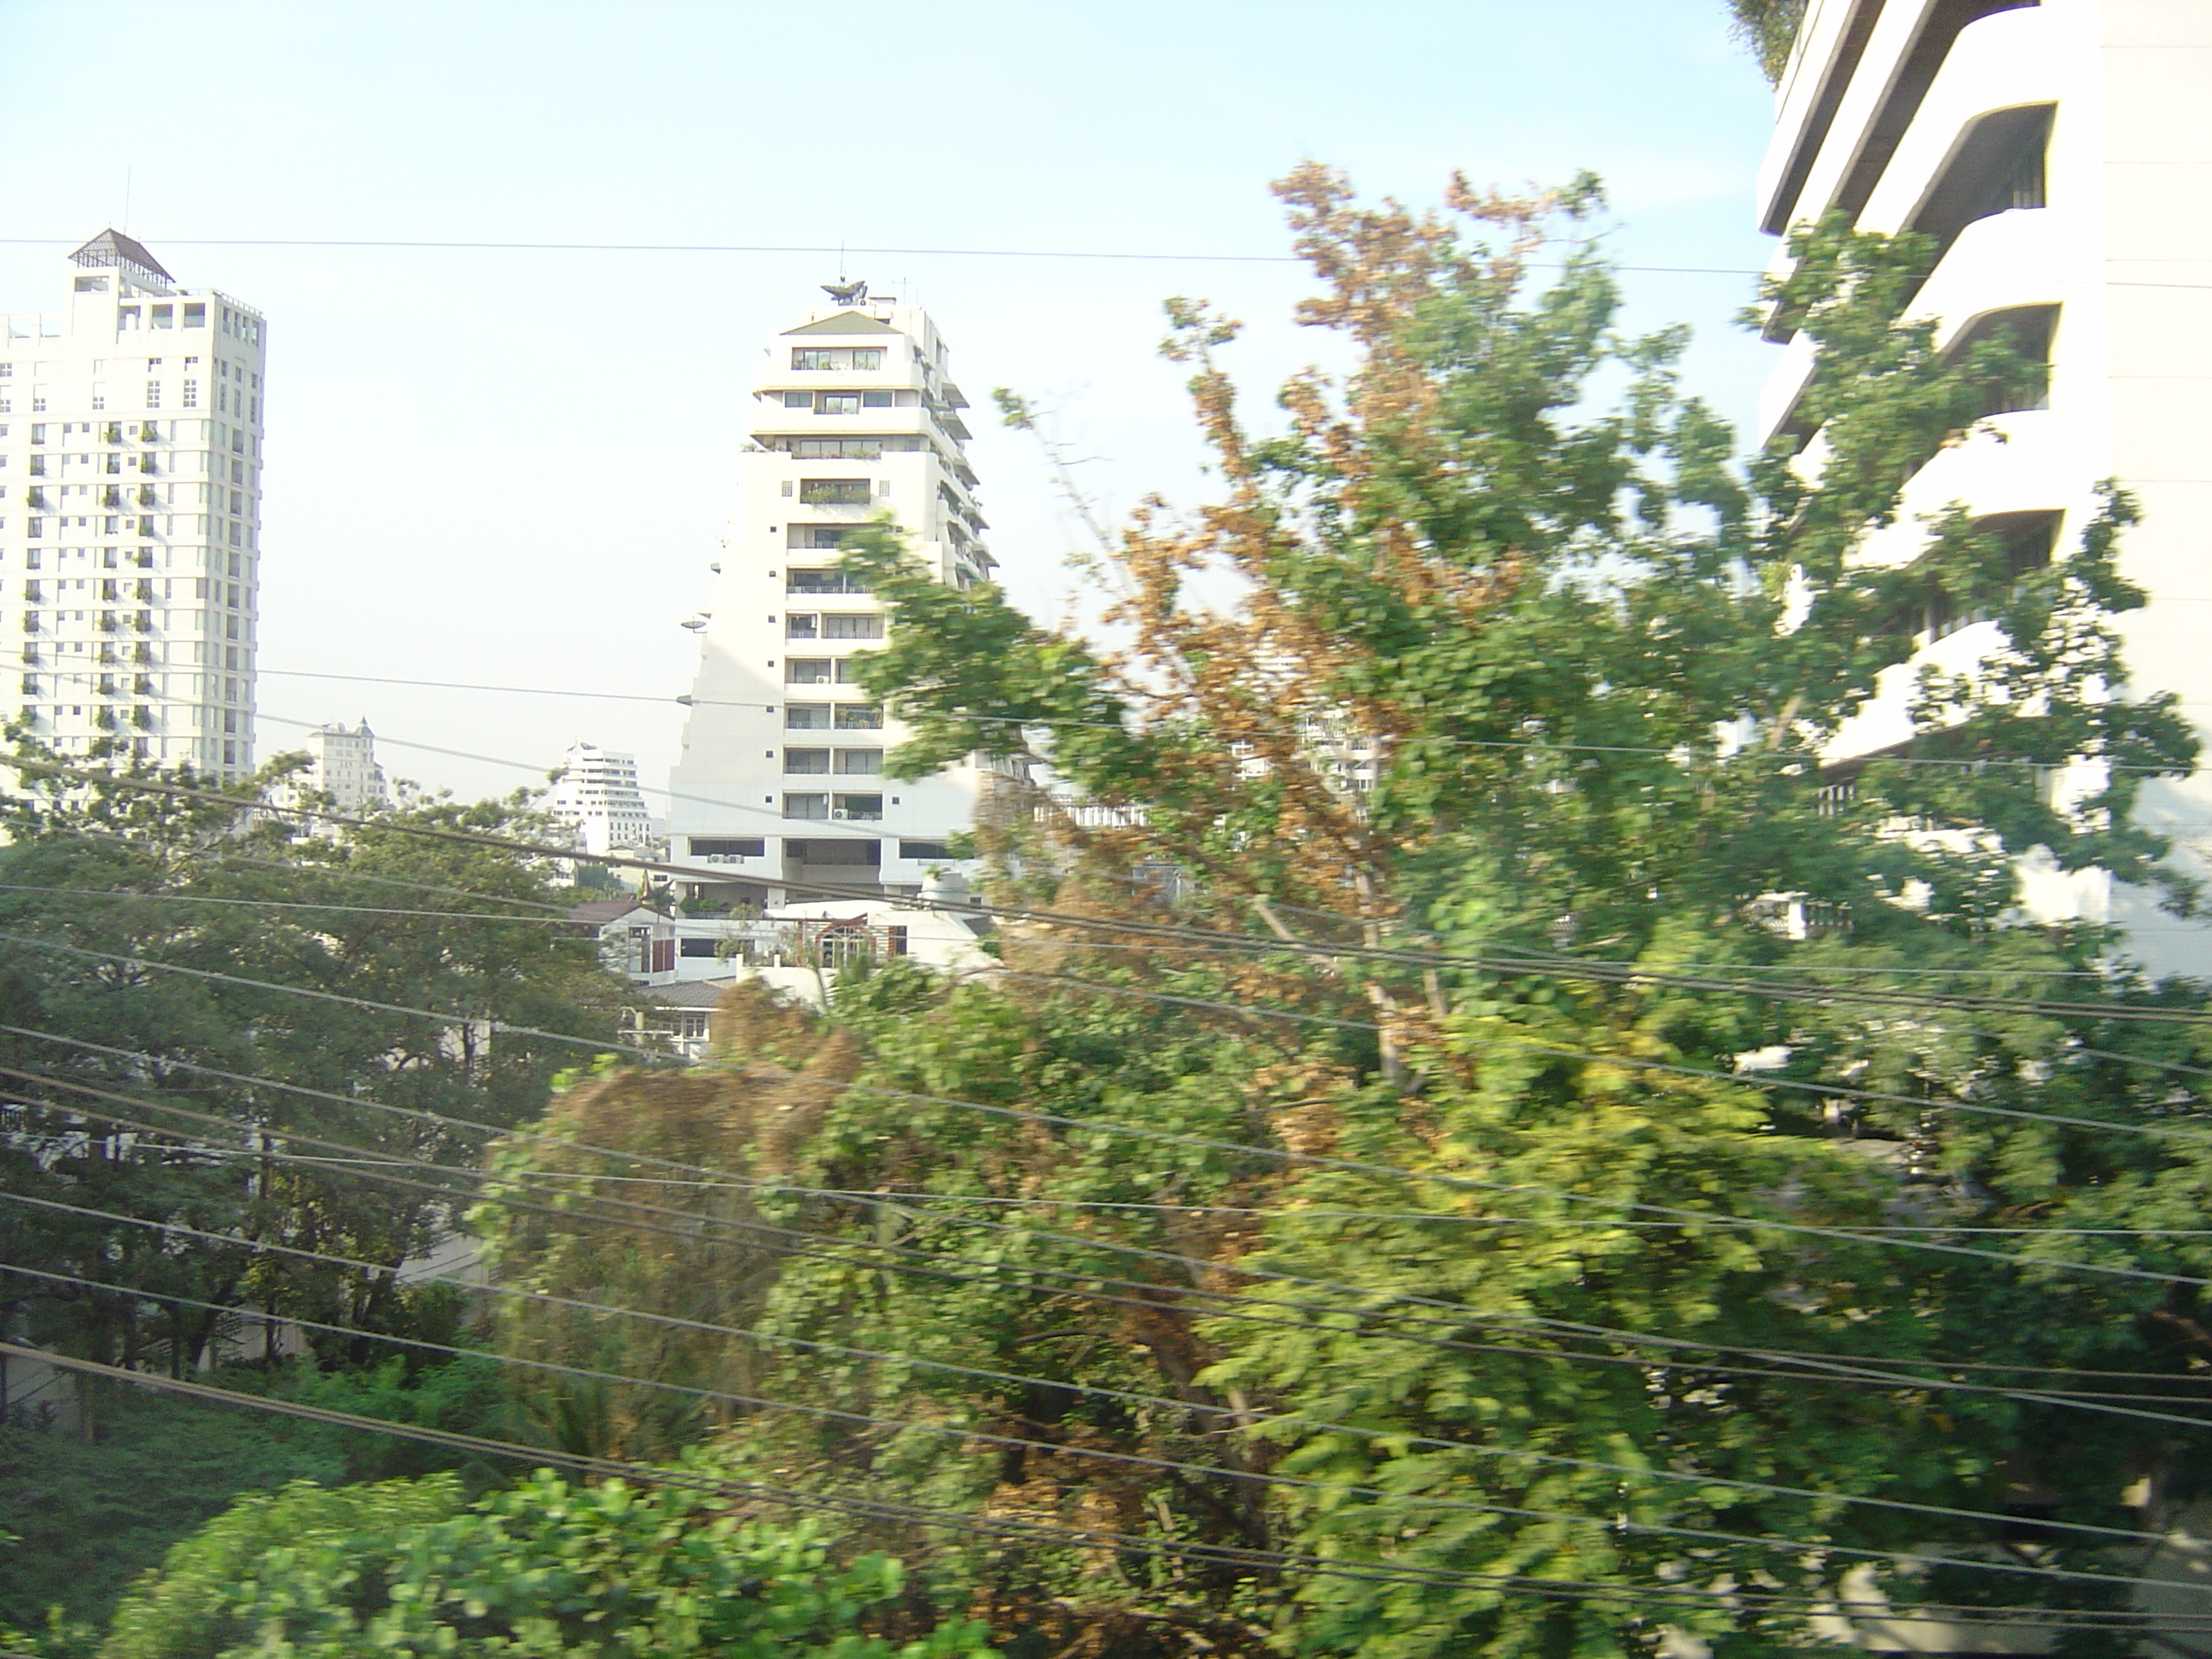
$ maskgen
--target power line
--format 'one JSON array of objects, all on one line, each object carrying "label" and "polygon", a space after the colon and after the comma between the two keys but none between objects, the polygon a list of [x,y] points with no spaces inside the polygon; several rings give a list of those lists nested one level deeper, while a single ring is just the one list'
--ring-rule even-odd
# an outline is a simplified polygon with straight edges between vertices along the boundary
[{"label": "power line", "polygon": [[[1386,1497],[1382,1489],[1115,1451],[1071,1443],[1041,1441],[922,1419],[891,1417],[644,1378],[323,1322],[289,1315],[277,1316],[293,1327],[352,1339],[362,1338],[452,1357],[489,1360],[500,1365],[675,1394],[756,1408],[878,1427],[919,1430],[948,1438],[1248,1483]],[[1686,1484],[1881,1508],[1951,1519],[1984,1522],[2011,1528],[2022,1524],[2021,1516],[1698,1475],[1632,1465],[1547,1457],[1504,1448],[1489,1448],[1492,1455],[1549,1462]],[[0,1270],[52,1282],[219,1313],[235,1312],[230,1305],[2,1262]],[[2034,1524],[2130,1542],[2164,1543],[2166,1534],[2051,1520]],[[1416,1498],[1415,1504],[1451,1509],[1485,1510],[1488,1507]]]},{"label": "power line", "polygon": [[[1149,1131],[1096,1120],[1080,1120],[858,1084],[800,1078],[786,1080],[811,1081],[829,1088],[873,1093],[1111,1133],[1129,1133],[1260,1156],[1480,1190],[1517,1192],[1560,1198],[1568,1202],[1626,1208],[1697,1222],[1706,1218],[1695,1209],[1611,1199],[1526,1184],[1486,1182],[1459,1175],[1422,1175],[1387,1166]],[[1755,1222],[1767,1231],[1996,1261],[2012,1266],[2212,1287],[2212,1279],[2156,1273],[2151,1270],[1984,1250],[1925,1240],[1860,1236],[1844,1229],[1774,1220]],[[0,933],[1,941],[239,986],[462,1025],[482,1023],[471,1018],[161,963],[138,956],[106,952],[22,935]],[[618,1042],[586,1038],[492,1020],[492,1030],[665,1061],[665,1054]],[[1601,1063],[1610,1063],[1610,1056],[1590,1055]]]},{"label": "power line", "polygon": [[2063,1609],[2060,1620],[2038,1618],[2044,1609],[1908,1602],[1901,1613],[1887,1602],[1859,1604],[1839,1595],[1792,1599],[1761,1592],[1680,1585],[1632,1586],[1522,1575],[1419,1571],[1372,1563],[1353,1567],[1335,1558],[1198,1544],[1092,1529],[1082,1529],[708,1476],[696,1471],[566,1452],[387,1420],[113,1366],[2,1342],[0,1352],[138,1387],[404,1438],[610,1477],[629,1477],[648,1486],[676,1486],[876,1520],[896,1519],[1086,1547],[1106,1547],[1153,1557],[1179,1557],[1273,1571],[1293,1565],[1334,1577],[1394,1583],[1520,1589],[1550,1596],[1614,1602],[1650,1597],[1674,1606],[1701,1602],[1899,1624],[1927,1623],[1929,1614],[1942,1613],[1943,1623],[1992,1624],[2004,1628],[2070,1629],[2129,1628],[2153,1619],[2161,1629],[2185,1628],[2196,1615],[2157,1615],[2094,1609]]},{"label": "power line", "polygon": [[[1483,1045],[1723,1082],[1753,1089],[1796,1089],[1827,1097],[1990,1115],[2027,1121],[2176,1139],[2212,1142],[2212,1133],[2160,1124],[2130,1124],[1965,1101],[1905,1095],[1744,1072],[1723,1072],[1626,1055],[1542,1044],[1521,1040],[1484,1036],[1476,1040]],[[1003,969],[994,970],[1000,977],[1056,984],[1199,1009],[1376,1033],[1385,1029],[1377,1024],[1198,998],[1062,975],[1046,975]],[[2158,1067],[2163,1063],[2146,1059],[2142,1064]]]},{"label": "power line", "polygon": [[[1024,1377],[902,1354],[892,1354],[496,1285],[463,1285],[465,1289],[805,1350],[1027,1386],[1039,1384],[1165,1409],[1228,1418],[1252,1417],[1248,1412],[1070,1382]],[[1801,1552],[1811,1550],[1871,1560],[1893,1560],[1895,1550],[1862,1549],[1823,1540],[1774,1538],[1498,1504],[1440,1503],[1439,1506],[1524,1518],[1595,1525],[1632,1532]],[[1354,1435],[1407,1446],[1467,1452],[1690,1483],[1756,1489],[1754,1486],[1680,1473],[1559,1456],[1279,1414],[1246,1426],[1279,1425]],[[126,1216],[12,1193],[0,1193],[1,1200],[205,1239],[258,1253],[265,1252],[390,1274],[398,1270],[345,1257],[261,1241],[240,1240],[177,1223]],[[2007,1564],[1959,1562],[1993,1571],[2072,1578],[2092,1582],[2167,1583]],[[2002,1522],[2002,1516],[1903,1504],[1896,1500],[1870,1500],[1877,1505]],[[1850,1503],[1850,1496],[1776,1486],[1771,1493]],[[447,1276],[433,1274],[418,1282],[461,1283]],[[2127,1532],[2130,1539],[2155,1540],[2157,1535]],[[2203,1590],[2203,1587],[2174,1581],[2172,1587]],[[2118,1529],[2082,1528],[2103,1534]]]},{"label": "power line", "polygon": [[[1646,1369],[1674,1365],[1716,1375],[1779,1376],[1790,1380],[1997,1395],[2030,1403],[2053,1405],[2198,1426],[2206,1419],[2087,1403],[2089,1400],[2173,1400],[2170,1395],[2088,1395],[2080,1391],[2039,1389],[2033,1392],[1886,1371],[1879,1369],[1887,1360],[1715,1344],[1531,1316],[1504,1322],[1455,1304],[1433,1298],[1391,1294],[1382,1298],[1388,1303],[1438,1308],[1454,1316],[1449,1320],[1425,1320],[1408,1315],[1417,1323],[1439,1324],[1455,1330],[1470,1327],[1516,1333],[1610,1340],[1666,1352],[1739,1352],[1758,1358],[1813,1369],[1816,1374],[1808,1376],[1803,1370],[1776,1372],[1705,1360],[1663,1360],[1589,1353],[1576,1350],[1539,1349],[1426,1338],[1399,1333],[1376,1333],[1393,1340],[1459,1351],[1514,1353],[1554,1361],[1633,1365]],[[1203,1269],[1219,1265],[1203,1259],[1104,1242],[1094,1238],[1039,1230],[1011,1229],[963,1218],[958,1224],[1001,1232],[1013,1231],[1027,1238],[1053,1240],[1083,1247],[1137,1255]],[[1290,1323],[1304,1331],[1315,1328],[1304,1322],[1285,1322],[1235,1309],[1236,1298],[1216,1292],[1178,1290],[1150,1283],[1113,1280],[1096,1274],[1067,1273],[1061,1270],[1048,1270],[1058,1276],[1103,1283],[1130,1285],[1130,1288],[1155,1292],[1165,1289],[1177,1295],[1199,1295],[1232,1304],[1232,1311],[1208,1315],[1260,1324]],[[1236,1270],[1249,1277],[1332,1291],[1357,1299],[1370,1298],[1372,1292],[1358,1286],[1307,1277],[1240,1267]],[[207,1121],[206,1115],[52,1078],[52,1074],[17,1073],[86,1094],[124,1101]],[[813,1240],[817,1236],[749,1223],[730,1222],[743,1230]],[[1130,1299],[1103,1292],[1075,1289],[1059,1291],[1103,1303],[1126,1304]],[[692,1212],[661,1211],[656,1206],[619,1204],[620,1207],[679,1215],[696,1226],[708,1220]],[[961,1281],[972,1277],[935,1267],[902,1269],[927,1276]],[[873,1248],[934,1261],[940,1257],[891,1246],[863,1244],[861,1248]],[[1898,1361],[1927,1369],[1960,1369],[1938,1358]],[[363,1150],[297,1133],[292,1139],[349,1151]],[[82,1106],[65,1109],[123,1122],[117,1115]],[[472,1179],[499,1180],[507,1177],[470,1171],[447,1170]],[[607,1222],[647,1231],[667,1231],[647,1224]],[[371,1176],[404,1186],[422,1186],[398,1177]],[[823,1251],[794,1248],[792,1254],[823,1257]],[[528,1210],[540,1207],[524,1201],[512,1207]],[[453,1195],[449,1188],[430,1188],[441,1195]],[[1157,1303],[1139,1303],[1140,1308],[1157,1309]],[[294,1161],[291,1154],[268,1154]],[[775,1190],[806,1192],[812,1189],[782,1188]],[[386,1159],[386,1163],[422,1161]],[[422,1165],[443,1170],[447,1166]],[[1363,1310],[1372,1317],[1376,1310]],[[836,1240],[850,1245],[857,1241]]]},{"label": "power line", "polygon": [[[1826,1004],[1850,1002],[1881,1006],[1926,1006],[2061,1018],[2092,1018],[2187,1024],[2212,1024],[2212,1011],[1869,990],[1853,987],[1776,988],[1690,977],[1643,965],[1619,969],[1580,958],[1549,959],[1523,956],[1452,956],[1438,952],[1239,934],[1130,919],[1101,919],[1025,906],[985,903],[977,900],[902,896],[892,902],[901,907],[1002,921],[1021,921],[1216,944],[1229,940],[1248,942],[1268,953],[1304,955],[1319,959],[1374,961],[1404,966],[1469,969],[1505,975],[1591,980],[1650,988],[1714,991],[1776,1000]],[[551,847],[509,836],[402,823],[301,806],[278,807],[223,793],[110,772],[90,772],[41,758],[15,756],[8,763],[24,769],[125,789],[218,802],[276,817],[293,816],[497,848],[532,856],[645,870],[692,881],[805,893],[835,900],[881,900],[884,895],[832,884],[710,870],[621,854]]]},{"label": "power line", "polygon": [[82,898],[132,899],[155,902],[211,905],[285,910],[301,910],[372,915],[471,921],[479,920],[555,926],[573,925],[566,916],[519,916],[483,912],[462,912],[354,906],[335,903],[237,898],[176,893],[50,886],[0,882],[0,892],[25,892],[71,896]]}]

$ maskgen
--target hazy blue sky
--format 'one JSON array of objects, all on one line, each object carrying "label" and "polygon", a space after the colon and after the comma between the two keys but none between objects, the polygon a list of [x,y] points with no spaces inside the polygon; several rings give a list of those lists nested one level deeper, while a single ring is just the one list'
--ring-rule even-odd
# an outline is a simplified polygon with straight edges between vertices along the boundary
[{"label": "hazy blue sky", "polygon": [[[1055,402],[1097,496],[1118,509],[1154,489],[1186,501],[1202,488],[1176,372],[1153,357],[1164,295],[1206,295],[1251,325],[1236,360],[1259,392],[1316,349],[1286,319],[1303,284],[1285,244],[1267,182],[1306,155],[1348,169],[1363,191],[1432,201],[1452,168],[1507,185],[1595,168],[1612,187],[1619,257],[1632,264],[1755,269],[1770,250],[1751,228],[1750,187],[1771,118],[1766,88],[1727,36],[1722,0],[1416,0],[800,5],[282,0],[0,0],[0,309],[55,307],[65,250],[124,214],[182,282],[235,293],[270,317],[262,705],[264,755],[311,721],[368,715],[398,774],[476,794],[526,782],[575,737],[638,750],[648,781],[663,781],[678,729],[675,706],[434,691],[295,677],[282,669],[672,696],[688,688],[696,641],[678,624],[706,600],[761,343],[837,272],[836,254],[686,254],[279,246],[317,240],[608,242],[1245,256],[1247,262],[852,252],[850,273],[921,300],[937,314],[971,398],[1006,384]],[[1010,587],[1042,611],[1062,604],[1070,535],[1027,442],[978,418],[974,454]],[[1729,413],[1747,416],[1769,350],[1731,329],[1749,277],[1630,274],[1633,323],[1694,325],[1690,380]],[[410,742],[527,763],[506,768],[402,746]]]}]

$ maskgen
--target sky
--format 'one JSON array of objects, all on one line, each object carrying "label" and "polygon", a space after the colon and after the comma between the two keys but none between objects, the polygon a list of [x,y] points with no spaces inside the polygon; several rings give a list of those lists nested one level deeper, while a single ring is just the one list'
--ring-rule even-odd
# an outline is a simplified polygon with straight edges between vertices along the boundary
[{"label": "sky", "polygon": [[[1276,382],[1328,349],[1290,319],[1305,284],[1267,185],[1309,156],[1346,171],[1363,194],[1433,204],[1453,171],[1507,187],[1598,172],[1613,204],[1607,244],[1626,270],[1629,326],[1692,325],[1686,383],[1745,427],[1772,352],[1732,324],[1771,246],[1753,227],[1752,183],[1771,125],[1771,94],[1728,32],[1723,0],[1419,0],[852,4],[271,0],[0,0],[0,310],[58,307],[67,250],[112,223],[143,240],[183,283],[236,295],[269,318],[259,748],[265,757],[315,722],[368,719],[388,772],[471,799],[538,784],[574,740],[635,751],[648,787],[665,783],[699,645],[681,625],[708,599],[761,347],[842,272],[927,306],[951,344],[953,374],[974,401],[972,457],[1009,593],[1048,618],[1069,608],[1068,552],[1083,542],[1031,441],[995,426],[987,393],[1006,385],[1047,404],[1088,495],[1112,518],[1152,492],[1189,505],[1207,488],[1176,368],[1157,357],[1166,295],[1204,296],[1248,325],[1227,361],[1262,414]],[[561,696],[437,689],[380,679],[539,688]],[[618,244],[622,249],[459,247],[459,243]]]}]

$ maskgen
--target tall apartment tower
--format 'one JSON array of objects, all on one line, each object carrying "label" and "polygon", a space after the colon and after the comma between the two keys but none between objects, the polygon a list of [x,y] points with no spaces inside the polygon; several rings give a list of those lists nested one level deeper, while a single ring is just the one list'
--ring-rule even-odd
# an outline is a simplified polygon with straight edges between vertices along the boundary
[{"label": "tall apartment tower", "polygon": [[0,664],[0,711],[63,753],[82,753],[100,738],[121,740],[134,755],[229,779],[252,769],[266,329],[254,309],[214,289],[182,289],[143,246],[111,228],[69,255],[60,311],[6,315],[0,341],[0,636],[9,660]]},{"label": "tall apartment tower", "polygon": [[[988,578],[995,562],[984,548],[960,390],[947,376],[947,347],[922,309],[872,298],[855,283],[827,288],[835,303],[811,309],[765,347],[734,514],[711,611],[701,623],[701,657],[679,762],[672,772],[672,855],[683,863],[728,865],[733,874],[892,894],[919,891],[931,866],[945,862],[946,836],[970,824],[984,774],[968,765],[910,784],[883,776],[884,753],[902,733],[853,682],[854,659],[884,637],[880,603],[842,576],[835,563],[841,542],[886,512],[908,535],[912,553],[942,581],[962,587]],[[758,899],[758,885],[732,884],[708,896]]]},{"label": "tall apartment tower", "polygon": [[644,847],[657,838],[658,830],[640,787],[635,755],[579,742],[569,749],[544,800],[544,810],[570,827],[583,850],[600,854]]},{"label": "tall apartment tower", "polygon": [[[1939,319],[1938,344],[1960,349],[1998,327],[2048,357],[2047,395],[1994,417],[1997,430],[1935,456],[1910,483],[1899,524],[1869,541],[1866,556],[1905,565],[1925,548],[1922,516],[1958,502],[2009,542],[2024,566],[2068,556],[2095,507],[2098,482],[2114,478],[2140,501],[2144,520],[2122,538],[2122,570],[2151,595],[2148,607],[2121,619],[2134,696],[2172,691],[2209,741],[2212,735],[2212,0],[1811,0],[1779,90],[1777,128],[1759,185],[1761,223],[1774,234],[1838,208],[1865,230],[1927,234],[1939,250],[1912,314]],[[2028,901],[2042,915],[2112,921],[2129,929],[2130,952],[2160,971],[2212,972],[2212,935],[2156,912],[2150,895],[2096,878],[2031,877]],[[1883,698],[1844,734],[1832,775],[1847,781],[1856,762],[1905,741],[1905,693],[1921,663],[1962,672],[1983,659],[1995,641],[1993,623],[1930,611],[1916,663],[1890,677]],[[2141,819],[2174,836],[2179,866],[2212,875],[2212,774],[2147,789]],[[1790,340],[1763,402],[1762,437],[1793,425],[1812,362],[1809,341]]]}]

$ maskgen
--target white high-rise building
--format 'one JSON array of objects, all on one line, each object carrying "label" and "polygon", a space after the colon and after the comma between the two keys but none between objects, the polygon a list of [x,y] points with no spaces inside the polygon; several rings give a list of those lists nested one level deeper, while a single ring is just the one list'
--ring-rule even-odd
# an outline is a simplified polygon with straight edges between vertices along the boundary
[{"label": "white high-rise building", "polygon": [[136,755],[231,779],[252,769],[266,331],[259,313],[217,290],[180,289],[143,246],[109,229],[70,255],[61,310],[8,314],[0,324],[0,626],[9,662],[0,664],[0,715],[19,717],[40,739],[66,753],[86,751],[99,738],[119,739]]},{"label": "white high-rise building", "polygon": [[[1911,480],[1899,523],[1870,539],[1867,557],[1906,565],[1926,546],[1922,516],[1961,502],[2027,566],[2067,556],[2097,506],[2096,485],[2112,478],[2137,498],[2144,520],[2121,538],[2120,568],[2151,596],[2148,607],[2120,619],[2134,696],[2172,691],[2205,738],[2212,732],[2212,0],[1811,0],[1778,92],[1778,125],[1760,182],[1760,222],[1772,234],[1838,209],[1863,230],[1927,234],[1939,250],[1911,314],[1938,319],[1938,345],[1958,349],[1999,328],[2048,357],[2047,394],[1994,417],[1997,430],[1938,453]],[[2130,951],[2156,969],[2212,972],[2212,935],[2156,912],[2150,895],[2096,878],[2033,877],[2029,899],[2045,915],[2112,921],[2128,928]],[[1996,642],[1993,623],[1929,607],[1915,662],[1887,678],[1884,696],[1844,733],[1832,775],[1847,782],[1853,761],[1905,742],[1906,695],[1921,665],[1969,670]],[[2147,788],[2139,817],[2177,838],[2177,862],[2194,875],[2212,874],[2212,773]],[[1813,363],[1809,340],[1792,339],[1765,398],[1761,436],[1790,429]]]},{"label": "white high-rise building", "polygon": [[362,815],[383,810],[392,804],[385,773],[374,756],[374,734],[364,719],[356,727],[349,728],[341,722],[326,724],[307,733],[296,746],[310,757],[310,764],[288,779],[281,798],[295,805],[307,793],[329,796],[335,811],[349,815]]},{"label": "white high-rise building", "polygon": [[543,805],[545,811],[570,827],[581,849],[599,854],[642,847],[657,839],[659,830],[639,786],[635,756],[579,742],[568,750]]},{"label": "white high-rise building", "polygon": [[[880,603],[842,578],[835,563],[840,542],[886,512],[907,534],[913,556],[941,580],[961,587],[987,579],[995,564],[979,538],[985,528],[966,452],[965,398],[948,376],[946,345],[922,309],[871,297],[859,283],[830,288],[835,304],[811,308],[764,348],[734,514],[710,611],[702,623],[702,651],[680,760],[672,773],[672,854],[682,863],[727,865],[734,873],[896,895],[919,891],[932,866],[946,861],[946,836],[969,827],[985,773],[968,765],[910,784],[883,776],[884,754],[902,734],[853,682],[853,660],[884,637]],[[710,896],[758,900],[757,885],[707,887]]]}]

